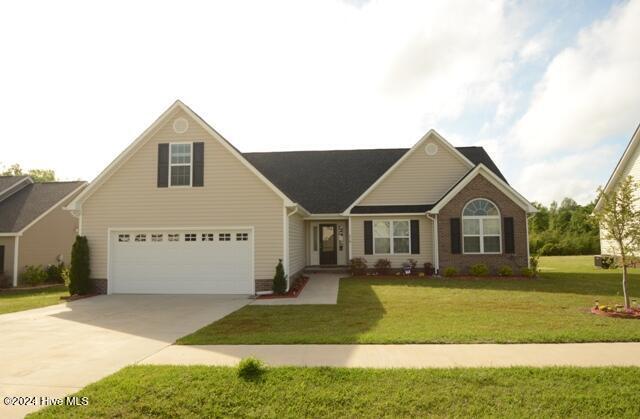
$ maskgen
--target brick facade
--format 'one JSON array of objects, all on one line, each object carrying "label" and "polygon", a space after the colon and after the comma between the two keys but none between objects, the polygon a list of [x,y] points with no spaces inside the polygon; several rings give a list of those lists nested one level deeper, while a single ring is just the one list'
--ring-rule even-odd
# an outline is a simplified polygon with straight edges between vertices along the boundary
[{"label": "brick facade", "polygon": [[[521,269],[528,266],[526,219],[526,212],[481,175],[477,175],[474,179],[449,202],[440,212],[438,216],[438,241],[440,272],[449,267],[454,267],[462,274],[467,273],[469,266],[479,263],[485,263],[493,273],[502,265],[508,265],[512,267],[516,275]],[[502,225],[502,254],[470,255],[451,253],[450,218],[462,218],[462,210],[469,201],[478,198],[485,198],[491,200],[498,207],[501,217],[514,217],[514,232],[515,254],[505,254],[504,221]]]},{"label": "brick facade", "polygon": [[273,279],[256,279],[255,282],[255,291],[258,292],[272,291],[273,289]]},{"label": "brick facade", "polygon": [[92,284],[93,292],[97,294],[107,294],[108,287],[108,283],[107,279],[102,279],[95,278],[91,279]]}]

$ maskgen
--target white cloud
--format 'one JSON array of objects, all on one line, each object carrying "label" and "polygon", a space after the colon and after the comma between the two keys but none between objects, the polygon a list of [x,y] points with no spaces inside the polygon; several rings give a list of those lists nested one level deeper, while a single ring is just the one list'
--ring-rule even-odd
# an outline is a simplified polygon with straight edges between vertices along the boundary
[{"label": "white cloud", "polygon": [[1,157],[6,164],[18,162],[27,167],[53,167],[62,178],[92,178],[177,98],[182,99],[242,150],[312,149],[410,146],[430,128],[438,128],[443,120],[455,120],[470,106],[487,106],[500,100],[512,67],[510,63],[517,45],[504,1],[470,3],[466,1],[356,2],[303,2],[283,0],[271,2],[214,2],[116,1],[105,4],[77,1],[8,2],[0,6],[0,38],[13,41],[3,43],[3,64],[0,68],[2,142],[12,144]]},{"label": "white cloud", "polygon": [[615,8],[608,18],[593,25],[580,34],[576,45],[560,52],[550,63],[542,80],[535,88],[533,100],[525,114],[516,124],[511,134],[518,146],[529,155],[542,156],[568,150],[582,150],[612,136],[629,134],[640,118],[640,97],[637,86],[640,69],[640,1],[636,0]]},{"label": "white cloud", "polygon": [[541,202],[547,204],[554,200],[559,201],[565,197],[570,197],[582,204],[592,201],[595,196],[596,188],[603,183],[598,174],[601,170],[608,167],[608,159],[616,158],[616,153],[607,147],[598,147],[587,152],[554,159],[541,160],[525,167],[520,170],[520,175],[514,183],[515,188],[522,191],[529,200]]}]

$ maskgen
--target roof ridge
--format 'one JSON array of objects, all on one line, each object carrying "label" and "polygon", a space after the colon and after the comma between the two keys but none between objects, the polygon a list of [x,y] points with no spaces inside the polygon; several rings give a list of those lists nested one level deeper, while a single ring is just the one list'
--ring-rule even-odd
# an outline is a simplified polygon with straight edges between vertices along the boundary
[{"label": "roof ridge", "polygon": [[361,149],[339,149],[317,150],[292,150],[270,151],[262,151],[244,152],[241,154],[260,154],[283,153],[289,153],[312,152],[338,152],[375,151],[387,151],[391,150],[395,151],[404,150],[408,150],[411,148],[402,147],[397,148],[383,148]]},{"label": "roof ridge", "polygon": [[[242,152],[241,154],[262,154],[285,153],[299,153],[306,152],[310,153],[317,152],[347,152],[370,151],[398,151],[402,150],[406,151],[411,149],[408,147],[396,147],[394,148],[368,148],[346,149],[333,149],[311,150],[287,150],[265,151],[254,151]],[[468,149],[472,148],[479,149],[484,149],[484,146],[456,146],[455,149]]]}]

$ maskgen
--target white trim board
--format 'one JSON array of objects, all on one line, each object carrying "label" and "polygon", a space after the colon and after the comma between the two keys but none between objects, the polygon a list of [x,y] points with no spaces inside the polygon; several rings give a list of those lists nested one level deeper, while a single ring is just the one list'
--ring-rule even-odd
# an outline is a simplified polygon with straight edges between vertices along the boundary
[{"label": "white trim board", "polygon": [[[640,142],[640,123],[636,128],[627,146],[605,186],[603,191],[606,193],[610,192],[611,190],[618,181],[620,177],[625,170],[629,161],[635,152]],[[594,212],[599,211],[602,205],[602,199],[599,198],[594,208]]]},{"label": "white trim board", "polygon": [[457,158],[471,170],[475,165],[458,150],[441,136],[435,130],[431,129],[412,147],[404,153],[400,159],[399,159],[362,194],[341,214],[344,215],[349,215],[352,208],[357,205],[374,190],[398,167],[415,151],[422,146],[424,142],[431,138],[434,138],[442,144]]},{"label": "white trim board", "polygon": [[183,111],[196,122],[209,134],[217,141],[285,202],[285,205],[290,206],[296,205],[283,192],[274,185],[252,165],[223,137],[180,100],[177,100],[164,112],[139,136],[123,151],[90,183],[88,187],[66,207],[70,210],[80,210],[83,202],[121,167],[135,152],[139,150],[166,121],[169,116],[173,115],[175,111],[179,109]]},{"label": "white trim board", "polygon": [[486,179],[501,192],[503,193],[524,210],[528,213],[534,213],[538,211],[530,202],[509,185],[501,179],[485,166],[480,164],[470,172],[453,188],[444,195],[432,209],[427,212],[429,214],[438,214],[442,208],[473,180],[476,176],[481,175]]}]

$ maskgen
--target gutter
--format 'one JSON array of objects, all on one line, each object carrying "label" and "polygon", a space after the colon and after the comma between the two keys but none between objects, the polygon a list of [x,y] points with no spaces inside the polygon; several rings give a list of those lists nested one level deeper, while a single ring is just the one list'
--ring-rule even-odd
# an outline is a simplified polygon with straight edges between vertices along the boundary
[{"label": "gutter", "polygon": [[436,274],[439,273],[439,257],[438,226],[438,221],[437,214],[432,215],[428,212],[425,214],[428,219],[432,221],[433,225],[433,245],[434,267]]}]

